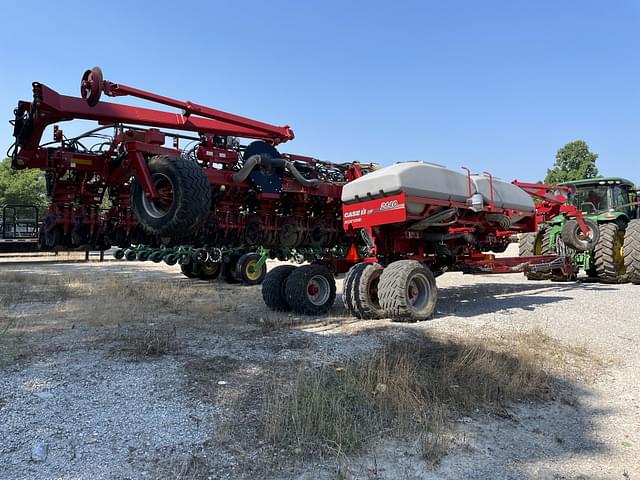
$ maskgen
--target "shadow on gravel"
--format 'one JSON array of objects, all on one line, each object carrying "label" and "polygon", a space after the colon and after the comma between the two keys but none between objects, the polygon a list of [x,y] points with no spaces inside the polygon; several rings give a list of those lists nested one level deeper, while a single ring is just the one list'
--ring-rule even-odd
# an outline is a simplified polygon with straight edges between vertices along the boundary
[{"label": "shadow on gravel", "polygon": [[611,291],[616,289],[600,284],[566,283],[551,283],[547,282],[534,284],[524,283],[484,283],[454,287],[438,288],[438,299],[437,316],[446,315],[453,315],[467,317],[513,309],[532,311],[538,306],[548,304],[572,300],[570,296],[561,296],[557,294],[586,289],[593,292]]},{"label": "shadow on gravel", "polygon": [[[409,324],[378,325],[356,333],[321,335],[314,332],[298,331],[305,360],[251,363],[238,358],[222,357],[189,360],[184,367],[192,399],[212,403],[225,414],[217,420],[212,439],[199,454],[208,463],[206,471],[233,478],[292,478],[312,472],[315,478],[370,478],[371,469],[381,468],[382,478],[401,478],[410,471],[417,478],[439,477],[437,462],[442,461],[445,478],[537,478],[532,472],[538,464],[544,465],[544,478],[565,478],[560,465],[563,459],[590,456],[608,451],[592,429],[607,412],[587,408],[589,391],[564,371],[565,361],[573,366],[591,361],[588,355],[547,337],[516,339],[507,344],[472,340],[435,338],[416,331]],[[445,412],[446,422],[438,427],[437,439],[447,438],[449,454],[428,460],[414,438],[432,439],[436,430],[423,431],[419,412]],[[372,344],[378,346],[357,355],[339,352],[359,342]],[[337,353],[330,361],[319,352],[330,343]],[[385,441],[399,440],[403,453],[385,448]],[[388,357],[386,353],[396,351],[401,356]]]}]

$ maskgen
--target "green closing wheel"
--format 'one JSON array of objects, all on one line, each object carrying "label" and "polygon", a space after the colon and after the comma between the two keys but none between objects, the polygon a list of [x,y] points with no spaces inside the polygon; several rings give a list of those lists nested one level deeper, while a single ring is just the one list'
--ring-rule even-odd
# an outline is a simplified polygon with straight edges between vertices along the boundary
[{"label": "green closing wheel", "polygon": [[267,272],[266,261],[258,253],[248,253],[241,256],[236,263],[235,270],[235,278],[239,281],[246,285],[254,285],[262,283]]}]

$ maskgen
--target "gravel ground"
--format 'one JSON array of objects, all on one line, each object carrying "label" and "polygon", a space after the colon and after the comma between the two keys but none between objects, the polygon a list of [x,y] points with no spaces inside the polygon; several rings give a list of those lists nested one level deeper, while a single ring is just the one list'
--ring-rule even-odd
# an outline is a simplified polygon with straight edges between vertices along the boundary
[{"label": "gravel ground", "polygon": [[[623,479],[640,477],[640,329],[637,321],[640,315],[639,286],[578,283],[528,282],[519,275],[468,276],[452,273],[438,278],[440,299],[437,314],[432,321],[410,324],[356,320],[347,317],[338,300],[332,315],[322,319],[289,319],[293,326],[274,330],[259,329],[261,323],[273,320],[262,306],[258,288],[198,283],[204,293],[215,290],[219,297],[234,302],[234,325],[218,324],[207,333],[187,326],[177,333],[184,347],[178,352],[151,359],[135,360],[118,349],[117,325],[96,326],[79,322],[56,302],[23,307],[22,317],[48,319],[29,330],[31,353],[0,370],[0,479],[251,478],[336,478],[336,463],[329,460],[283,462],[281,470],[268,472],[258,469],[259,459],[267,454],[266,448],[230,447],[221,419],[229,412],[244,412],[244,400],[269,369],[305,361],[318,365],[372,351],[380,344],[374,332],[384,326],[391,334],[409,329],[473,338],[498,337],[539,327],[547,334],[569,344],[586,346],[604,368],[594,366],[594,377],[570,386],[577,401],[513,406],[512,418],[504,419],[479,413],[458,423],[462,441],[435,468],[420,461],[414,440],[384,440],[341,466],[349,478],[414,478],[418,479],[501,478],[599,478]],[[122,280],[135,289],[135,281],[152,278],[186,281],[173,267],[144,263],[9,263],[0,259],[0,275],[22,272],[79,277],[89,274]],[[210,380],[205,390],[193,377],[195,371]],[[247,406],[247,424],[255,413]]]}]

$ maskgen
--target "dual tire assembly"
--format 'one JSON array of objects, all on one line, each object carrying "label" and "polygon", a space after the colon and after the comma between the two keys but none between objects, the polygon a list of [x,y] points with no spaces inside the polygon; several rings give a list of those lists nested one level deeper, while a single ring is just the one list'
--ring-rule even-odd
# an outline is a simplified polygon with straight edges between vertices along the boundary
[{"label": "dual tire assembly", "polygon": [[[410,260],[402,260],[391,263],[385,269],[380,264],[363,262],[353,266],[345,275],[342,296],[345,307],[350,314],[358,318],[367,319],[389,318],[400,321],[416,321],[428,319],[434,312],[437,300],[437,294],[435,277],[430,269],[418,261]],[[318,315],[326,313],[333,305],[336,295],[336,286],[334,276],[326,266],[317,263],[300,267],[289,265],[278,266],[268,273],[262,285],[262,294],[266,305],[274,311],[292,311],[299,314]]]}]

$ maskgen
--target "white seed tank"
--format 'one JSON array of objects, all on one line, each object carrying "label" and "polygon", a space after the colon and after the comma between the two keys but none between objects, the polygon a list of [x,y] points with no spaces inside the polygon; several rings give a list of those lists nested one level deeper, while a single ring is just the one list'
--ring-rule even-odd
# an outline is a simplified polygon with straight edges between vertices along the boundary
[{"label": "white seed tank", "polygon": [[[488,176],[471,175],[471,196],[469,192],[469,185],[467,175],[436,164],[419,161],[398,163],[375,171],[344,185],[342,192],[342,201],[346,204],[403,192],[407,195],[444,201],[465,202],[473,195],[478,193],[482,195],[485,205],[489,205],[491,198],[490,180]],[[492,181],[493,187],[493,199],[495,207],[533,213],[535,207],[532,199],[525,191],[514,185],[494,177]],[[407,208],[412,211],[412,205],[408,202]],[[413,207],[418,208],[418,204]]]}]

